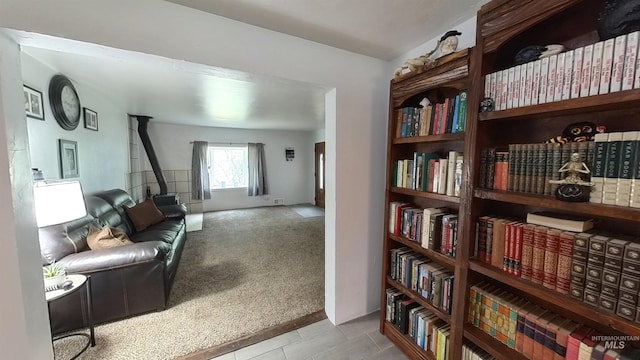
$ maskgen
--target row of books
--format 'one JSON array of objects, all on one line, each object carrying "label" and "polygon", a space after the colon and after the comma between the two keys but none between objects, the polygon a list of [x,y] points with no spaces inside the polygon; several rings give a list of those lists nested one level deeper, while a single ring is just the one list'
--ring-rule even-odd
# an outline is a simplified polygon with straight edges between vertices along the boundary
[{"label": "row of books", "polygon": [[416,292],[436,307],[441,309],[446,313],[450,314],[451,312],[453,285],[454,276],[453,272],[428,258],[416,253],[407,247],[396,248],[391,250],[390,267],[390,277],[401,284],[406,288]]},{"label": "row of books", "polygon": [[448,355],[450,325],[441,319],[435,314],[417,303],[414,300],[406,298],[401,292],[393,288],[386,289],[386,321],[393,324],[404,334],[408,334],[419,347],[434,354],[436,359],[441,360],[448,360]]},{"label": "row of books", "polygon": [[462,360],[495,360],[496,358],[491,355],[477,345],[473,344],[468,345],[463,343],[462,350]]},{"label": "row of books", "polygon": [[[570,289],[570,275],[571,271],[574,239],[576,233],[542,225],[537,225],[530,222],[534,217],[528,215],[528,222],[492,216],[481,216],[476,225],[476,246],[474,254],[477,260],[501,269],[507,273],[539,284],[567,295]],[[544,214],[529,214],[539,218],[552,218]],[[588,231],[588,226],[584,225],[583,229]]]},{"label": "row of books", "polygon": [[540,307],[526,299],[510,293],[485,282],[470,287],[468,321],[472,324],[503,343],[533,360],[566,359],[570,360],[585,359],[638,359],[639,350],[627,346],[624,341],[618,342],[602,340],[608,338],[589,327],[585,326]]},{"label": "row of books", "polygon": [[392,234],[402,236],[412,241],[420,243],[423,248],[438,251],[443,254],[454,258],[456,254],[458,235],[458,216],[455,210],[446,208],[428,208],[424,209],[411,206],[410,204],[399,202],[391,202],[389,208],[389,230]]},{"label": "row of books", "polygon": [[486,75],[484,96],[494,99],[494,110],[503,110],[607,93],[640,88],[640,77],[636,76],[640,65],[637,60],[639,33],[633,32],[615,38],[571,50]]},{"label": "row of books", "polygon": [[539,223],[551,225],[559,224],[565,225],[564,220],[545,222],[550,216],[532,213],[527,218],[527,223],[516,220],[489,216],[480,217],[477,224],[476,245],[476,255],[477,260],[498,268],[509,274],[520,277],[561,293],[568,294],[579,300],[631,321],[640,322],[640,243],[635,239],[620,235],[599,235],[593,232],[578,232],[592,228],[593,222],[586,220],[570,220],[582,225],[572,231],[546,226]]},{"label": "row of books", "polygon": [[[553,195],[558,185],[549,183],[549,180],[559,180],[561,176],[559,169],[570,160],[571,154],[578,153],[591,170],[593,161],[595,144],[592,140],[587,142],[553,143],[519,144],[509,144],[508,149],[486,148],[481,151],[480,161],[479,188],[511,191],[542,195]],[[589,182],[589,177],[585,176],[584,180]]]},{"label": "row of books", "polygon": [[446,157],[435,153],[430,153],[414,152],[412,159],[403,159],[395,161],[394,166],[392,185],[396,187],[406,188],[419,191],[423,191],[442,194],[459,197],[462,184],[462,170],[464,159],[462,153],[454,151],[449,151]]},{"label": "row of books", "polygon": [[630,131],[628,132],[616,132],[596,134],[594,144],[594,152],[591,169],[591,180],[594,185],[590,197],[590,202],[622,206],[640,207],[640,131]]},{"label": "row of books", "polygon": [[452,98],[446,98],[443,103],[430,104],[420,107],[405,107],[397,110],[397,128],[396,137],[411,137],[463,132],[466,124],[467,96],[467,90],[462,90],[459,94]]},{"label": "row of books", "polygon": [[635,239],[624,236],[609,234],[603,235],[595,233],[578,233],[574,236],[572,263],[570,278],[570,296],[608,312],[613,313],[630,321],[640,322],[640,243]]}]

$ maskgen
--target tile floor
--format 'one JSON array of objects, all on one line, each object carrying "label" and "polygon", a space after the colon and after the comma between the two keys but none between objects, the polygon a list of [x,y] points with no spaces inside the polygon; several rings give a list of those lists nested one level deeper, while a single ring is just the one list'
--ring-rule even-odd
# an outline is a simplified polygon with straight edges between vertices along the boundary
[{"label": "tile floor", "polygon": [[210,360],[350,360],[404,360],[408,358],[385,337],[379,333],[379,313],[377,312],[335,327],[327,319],[264,341],[215,358]]}]

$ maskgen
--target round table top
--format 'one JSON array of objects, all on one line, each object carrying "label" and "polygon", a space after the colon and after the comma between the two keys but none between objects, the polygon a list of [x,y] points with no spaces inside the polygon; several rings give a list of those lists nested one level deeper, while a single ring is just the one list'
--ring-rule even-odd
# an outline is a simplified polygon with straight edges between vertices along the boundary
[{"label": "round table top", "polygon": [[73,282],[71,287],[65,290],[61,289],[45,292],[46,301],[52,301],[59,298],[67,295],[75,291],[86,282],[87,278],[85,275],[79,274],[70,274],[66,276],[66,280],[70,280]]}]

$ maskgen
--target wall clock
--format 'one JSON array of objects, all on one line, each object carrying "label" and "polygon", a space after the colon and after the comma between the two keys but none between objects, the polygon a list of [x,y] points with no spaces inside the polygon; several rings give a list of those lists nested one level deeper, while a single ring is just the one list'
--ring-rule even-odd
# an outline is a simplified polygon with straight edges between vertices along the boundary
[{"label": "wall clock", "polygon": [[57,74],[50,80],[49,89],[49,97],[50,103],[54,117],[60,126],[66,130],[73,130],[78,126],[81,112],[81,107],[78,95],[71,81],[65,75]]}]

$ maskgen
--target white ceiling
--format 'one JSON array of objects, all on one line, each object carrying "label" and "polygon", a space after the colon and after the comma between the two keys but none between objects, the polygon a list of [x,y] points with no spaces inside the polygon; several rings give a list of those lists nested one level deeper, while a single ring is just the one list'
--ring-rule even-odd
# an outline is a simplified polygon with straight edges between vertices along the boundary
[{"label": "white ceiling", "polygon": [[[329,89],[324,86],[250,74],[110,48],[42,35],[9,31],[25,53],[50,67],[99,91],[124,108],[128,113],[151,115],[159,122],[237,128],[311,130],[324,129],[324,95]],[[392,59],[430,39],[440,36],[450,26],[471,17],[485,0],[431,0],[427,6],[423,0],[334,0],[312,1],[288,0],[171,0],[171,2],[350,51],[386,60]]]},{"label": "white ceiling", "polygon": [[452,26],[472,17],[486,0],[318,0],[314,1],[286,0],[165,0],[167,1],[250,24],[384,60],[391,60],[433,38],[440,36]]}]

